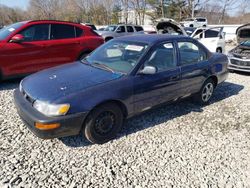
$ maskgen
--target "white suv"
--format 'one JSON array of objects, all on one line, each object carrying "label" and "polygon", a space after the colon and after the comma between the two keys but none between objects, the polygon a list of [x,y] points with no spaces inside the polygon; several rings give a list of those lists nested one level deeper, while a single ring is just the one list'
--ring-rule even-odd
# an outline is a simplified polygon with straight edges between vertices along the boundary
[{"label": "white suv", "polygon": [[193,33],[191,36],[191,37],[196,39],[209,49],[211,52],[224,53],[225,53],[225,35],[223,32],[223,27],[213,27],[211,28],[197,28]]},{"label": "white suv", "polygon": [[197,17],[195,18],[189,18],[179,23],[184,27],[207,27],[207,19],[202,17]]}]

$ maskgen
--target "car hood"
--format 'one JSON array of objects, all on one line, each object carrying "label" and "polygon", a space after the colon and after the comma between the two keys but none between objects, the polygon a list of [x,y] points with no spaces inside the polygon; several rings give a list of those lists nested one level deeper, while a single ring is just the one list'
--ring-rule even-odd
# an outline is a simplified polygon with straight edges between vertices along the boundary
[{"label": "car hood", "polygon": [[243,42],[247,40],[250,40],[250,33],[249,35],[250,27],[250,23],[243,25],[237,28],[236,33],[237,42],[239,45],[242,41]]},{"label": "car hood", "polygon": [[92,67],[84,64],[80,62],[76,62],[74,63],[68,64],[53,68],[42,71],[34,74],[25,78],[22,82],[22,87],[26,94],[34,100],[39,100],[48,102],[52,103],[57,100],[61,98],[65,97],[94,86],[119,78],[123,75],[116,73],[108,72],[108,71]]},{"label": "car hood", "polygon": [[157,19],[155,24],[157,32],[160,33],[168,34],[172,34],[179,33],[177,34],[188,36],[184,29],[179,23],[172,19],[168,18],[159,18],[161,19]]}]

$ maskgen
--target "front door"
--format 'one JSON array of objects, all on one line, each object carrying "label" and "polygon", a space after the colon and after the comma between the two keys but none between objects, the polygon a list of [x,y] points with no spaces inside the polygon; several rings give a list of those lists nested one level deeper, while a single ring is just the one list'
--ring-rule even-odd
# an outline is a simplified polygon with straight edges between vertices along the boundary
[{"label": "front door", "polygon": [[7,62],[4,72],[9,75],[23,74],[27,73],[31,73],[40,70],[42,63],[47,60],[48,57],[46,53],[45,44],[47,40],[48,42],[49,36],[49,24],[36,24],[38,25],[33,25],[27,28],[20,32],[24,37],[24,41],[20,42],[21,43],[8,42],[4,47],[1,54],[1,58],[3,62]]},{"label": "front door", "polygon": [[177,65],[177,60],[174,45],[169,42],[158,45],[153,51],[149,57],[142,67],[148,66],[152,66],[157,69],[157,73],[152,75],[137,74],[134,79],[134,106],[135,112],[140,112],[149,109],[154,106],[174,99],[179,97],[179,90],[181,89],[180,76],[180,69]]}]

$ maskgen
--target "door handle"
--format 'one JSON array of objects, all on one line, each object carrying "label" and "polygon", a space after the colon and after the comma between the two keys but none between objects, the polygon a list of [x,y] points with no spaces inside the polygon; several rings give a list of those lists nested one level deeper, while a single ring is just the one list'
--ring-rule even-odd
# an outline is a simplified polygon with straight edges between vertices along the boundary
[{"label": "door handle", "polygon": [[170,77],[170,81],[172,81],[177,80],[181,77],[177,75],[178,76],[174,76]]}]

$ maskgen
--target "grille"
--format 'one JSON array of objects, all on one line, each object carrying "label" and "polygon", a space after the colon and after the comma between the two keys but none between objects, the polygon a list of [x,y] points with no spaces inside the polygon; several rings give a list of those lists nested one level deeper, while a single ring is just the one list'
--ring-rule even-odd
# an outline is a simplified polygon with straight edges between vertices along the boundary
[{"label": "grille", "polygon": [[23,90],[21,92],[24,97],[28,102],[33,103],[35,100],[31,97]]},{"label": "grille", "polygon": [[241,61],[234,59],[232,59],[230,60],[232,64],[236,65],[245,66],[250,66],[250,61]]}]

